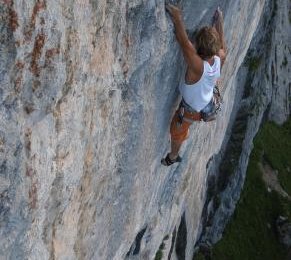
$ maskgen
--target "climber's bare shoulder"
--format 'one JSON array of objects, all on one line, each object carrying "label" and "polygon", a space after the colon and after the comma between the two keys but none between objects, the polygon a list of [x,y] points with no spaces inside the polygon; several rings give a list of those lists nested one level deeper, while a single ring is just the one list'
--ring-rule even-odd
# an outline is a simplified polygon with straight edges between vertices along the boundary
[{"label": "climber's bare shoulder", "polygon": [[187,66],[187,71],[185,77],[186,84],[192,84],[198,81],[201,77],[203,73],[203,61],[199,55],[197,53],[195,48],[192,44],[190,40],[182,47],[182,48],[184,56]]}]

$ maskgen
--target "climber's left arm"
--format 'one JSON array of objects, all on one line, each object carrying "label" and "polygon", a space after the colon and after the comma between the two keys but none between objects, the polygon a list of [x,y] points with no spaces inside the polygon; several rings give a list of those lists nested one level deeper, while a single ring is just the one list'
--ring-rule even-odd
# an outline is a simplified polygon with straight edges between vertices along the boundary
[{"label": "climber's left arm", "polygon": [[227,48],[225,39],[224,34],[223,25],[223,21],[224,21],[222,12],[219,7],[218,7],[213,16],[212,26],[215,28],[218,33],[220,41],[221,48],[217,54],[221,59],[221,65],[222,67],[226,58],[227,52]]}]

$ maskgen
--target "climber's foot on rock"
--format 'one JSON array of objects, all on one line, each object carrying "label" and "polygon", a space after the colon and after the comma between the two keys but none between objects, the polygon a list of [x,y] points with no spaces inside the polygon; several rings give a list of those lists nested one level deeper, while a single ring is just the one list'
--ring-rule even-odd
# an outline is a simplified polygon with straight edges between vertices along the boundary
[{"label": "climber's foot on rock", "polygon": [[169,166],[177,162],[181,162],[182,160],[182,158],[178,155],[175,159],[171,159],[170,156],[169,152],[166,157],[161,160],[161,164],[166,165],[164,166]]}]

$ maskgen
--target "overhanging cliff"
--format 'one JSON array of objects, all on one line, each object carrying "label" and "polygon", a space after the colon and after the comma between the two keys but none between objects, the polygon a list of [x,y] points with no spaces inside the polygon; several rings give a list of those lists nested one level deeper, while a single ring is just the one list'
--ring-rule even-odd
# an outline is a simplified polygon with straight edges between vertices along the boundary
[{"label": "overhanging cliff", "polygon": [[[220,5],[225,15],[225,31],[228,48],[228,57],[222,73],[224,85],[224,108],[217,121],[209,123],[197,123],[192,126],[190,137],[182,150],[183,163],[168,168],[161,165],[160,160],[169,148],[169,122],[179,99],[177,87],[183,76],[184,68],[182,55],[175,39],[172,24],[164,8],[165,1],[53,1],[37,0],[21,1],[3,0],[0,4],[1,29],[0,100],[1,129],[0,138],[0,254],[9,259],[153,259],[162,243],[166,244],[162,253],[176,259],[191,259],[196,241],[201,230],[201,217],[207,190],[207,167],[214,154],[218,154],[225,139],[232,112],[239,77],[238,73],[260,19],[266,1],[184,1],[181,6],[189,33],[209,22],[216,7]],[[284,114],[290,114],[289,107]]]}]

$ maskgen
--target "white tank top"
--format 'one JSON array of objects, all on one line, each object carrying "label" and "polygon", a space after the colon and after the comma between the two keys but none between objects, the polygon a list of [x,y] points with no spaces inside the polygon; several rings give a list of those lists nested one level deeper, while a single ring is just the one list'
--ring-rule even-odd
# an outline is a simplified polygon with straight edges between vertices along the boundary
[{"label": "white tank top", "polygon": [[204,68],[203,73],[200,80],[192,85],[188,85],[184,83],[180,85],[180,92],[185,102],[198,112],[199,112],[209,103],[213,96],[213,89],[215,85],[216,81],[220,76],[221,62],[219,56],[214,56],[214,64],[211,66],[207,61],[203,61]]}]

